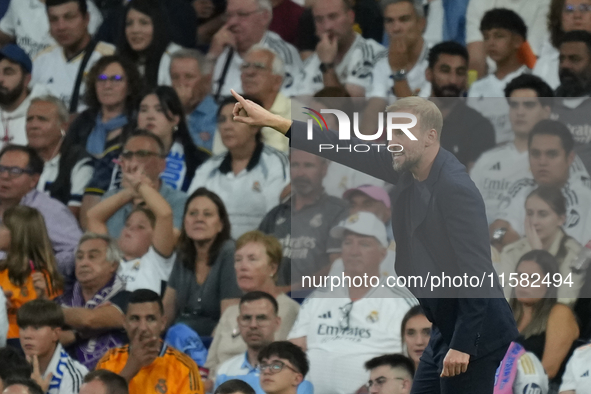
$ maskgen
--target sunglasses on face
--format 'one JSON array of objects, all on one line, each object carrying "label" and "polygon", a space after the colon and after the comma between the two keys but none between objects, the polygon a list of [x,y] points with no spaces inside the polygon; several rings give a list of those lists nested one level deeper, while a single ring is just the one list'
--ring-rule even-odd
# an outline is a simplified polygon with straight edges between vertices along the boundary
[{"label": "sunglasses on face", "polygon": [[123,75],[113,75],[109,76],[105,74],[101,74],[97,76],[97,82],[102,83],[104,83],[108,81],[116,83],[117,82],[121,82],[125,79]]}]

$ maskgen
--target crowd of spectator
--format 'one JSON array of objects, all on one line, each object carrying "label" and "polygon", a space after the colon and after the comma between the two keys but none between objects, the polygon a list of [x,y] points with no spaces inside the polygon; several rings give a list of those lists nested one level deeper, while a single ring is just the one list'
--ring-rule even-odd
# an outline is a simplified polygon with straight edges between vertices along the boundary
[{"label": "crowd of spectator", "polygon": [[[591,22],[591,0],[10,0],[0,12],[0,365],[0,392],[6,394],[169,394],[310,394],[410,393],[415,372],[429,340],[431,323],[408,289],[383,285],[395,272],[396,241],[390,228],[397,215],[390,198],[396,186],[291,147],[288,138],[272,129],[234,122],[232,89],[277,115],[300,119],[303,109],[339,109],[359,116],[358,128],[385,143],[382,118],[376,114],[401,97],[417,96],[434,101],[443,115],[441,146],[456,155],[481,193],[488,218],[493,268],[505,278],[504,292],[520,332],[498,369],[495,393],[591,394]],[[317,286],[326,275],[351,276],[377,276],[378,285]],[[512,278],[551,278],[536,286],[529,281],[507,286]],[[336,116],[324,115],[327,128],[337,129]],[[558,276],[570,282],[557,287],[550,284]]]}]

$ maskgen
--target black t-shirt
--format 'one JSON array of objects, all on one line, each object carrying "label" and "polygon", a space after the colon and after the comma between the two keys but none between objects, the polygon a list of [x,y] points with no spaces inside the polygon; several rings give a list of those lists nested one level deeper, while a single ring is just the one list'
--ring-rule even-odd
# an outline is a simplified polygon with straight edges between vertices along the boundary
[{"label": "black t-shirt", "polygon": [[453,153],[461,163],[467,166],[471,162],[475,162],[478,157],[485,151],[495,147],[495,131],[489,120],[484,117],[477,111],[467,106],[462,102],[458,102],[449,114],[445,117],[441,134],[441,146],[445,149]]}]

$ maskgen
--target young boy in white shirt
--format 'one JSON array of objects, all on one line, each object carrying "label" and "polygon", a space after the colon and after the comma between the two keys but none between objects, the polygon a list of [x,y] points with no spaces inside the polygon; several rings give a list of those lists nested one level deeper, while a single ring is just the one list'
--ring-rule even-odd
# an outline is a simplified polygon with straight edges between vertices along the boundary
[{"label": "young boy in white shirt", "polygon": [[36,299],[23,305],[17,312],[17,323],[19,327],[20,342],[26,356],[33,369],[31,376],[42,388],[46,394],[77,394],[85,376],[88,372],[87,368],[70,357],[59,342],[59,336],[65,323],[63,311],[59,305],[50,300]]}]

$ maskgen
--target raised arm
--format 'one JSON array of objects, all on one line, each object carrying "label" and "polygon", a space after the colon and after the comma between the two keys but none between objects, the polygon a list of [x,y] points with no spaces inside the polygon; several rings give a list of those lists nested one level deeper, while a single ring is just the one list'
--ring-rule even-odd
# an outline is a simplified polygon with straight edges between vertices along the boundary
[{"label": "raised arm", "polygon": [[157,190],[153,188],[150,184],[143,182],[133,186],[145,202],[147,206],[154,214],[156,219],[152,239],[152,244],[155,250],[162,256],[168,257],[173,253],[176,242],[176,238],[174,234],[173,217],[173,213],[172,209],[168,203]]},{"label": "raised arm", "polygon": [[106,224],[109,218],[125,205],[133,200],[134,194],[133,189],[125,188],[119,192],[101,201],[86,213],[87,225],[87,230],[93,232],[101,234],[108,234],[108,230]]}]

